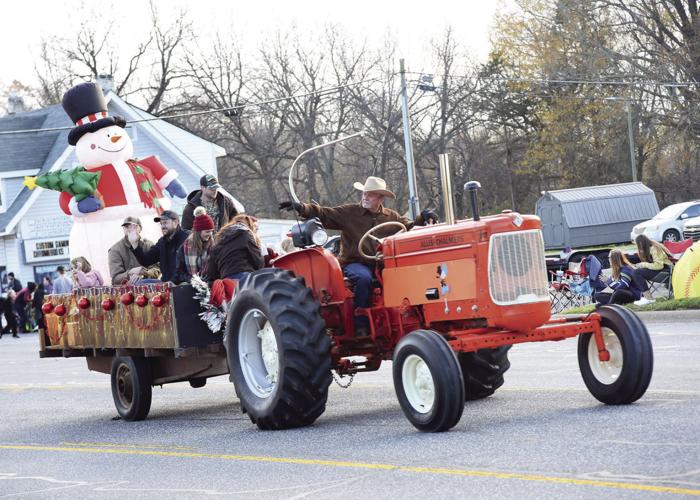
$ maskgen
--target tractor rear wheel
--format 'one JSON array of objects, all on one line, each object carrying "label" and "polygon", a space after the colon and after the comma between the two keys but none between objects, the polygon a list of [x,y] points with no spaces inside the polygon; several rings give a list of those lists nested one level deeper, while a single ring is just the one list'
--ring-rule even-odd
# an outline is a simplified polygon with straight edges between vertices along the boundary
[{"label": "tractor rear wheel", "polygon": [[277,269],[264,269],[249,275],[239,284],[228,314],[226,344],[231,377],[242,406],[252,421],[261,429],[285,429],[310,425],[324,412],[331,380],[330,338],[325,334],[325,324],[319,313],[319,304],[301,278],[296,277],[288,271]]},{"label": "tractor rear wheel", "polygon": [[600,361],[595,337],[592,333],[580,335],[578,342],[578,358],[581,373],[585,384],[594,397],[605,404],[615,405],[632,403],[644,394],[650,382],[653,370],[653,351],[651,341],[645,325],[634,313],[619,305],[603,306],[597,312],[601,317],[601,327],[605,346],[610,355],[609,361]]},{"label": "tractor rear wheel", "polygon": [[458,360],[462,371],[465,387],[465,400],[470,401],[486,398],[491,395],[504,384],[504,373],[510,368],[510,362],[508,358],[508,352],[512,346],[508,345],[492,349],[483,349],[473,352],[458,353]]},{"label": "tractor rear wheel", "polygon": [[449,430],[459,422],[464,408],[464,384],[460,367],[455,354],[445,339],[436,332],[428,330],[417,330],[402,338],[395,349],[393,361],[393,376],[395,390],[400,404],[408,420],[419,430],[429,432],[440,432]]},{"label": "tractor rear wheel", "polygon": [[150,410],[152,397],[151,374],[148,362],[145,358],[128,356],[116,356],[113,360],[111,368],[111,388],[115,406],[120,416],[127,421],[140,421],[146,418]]}]

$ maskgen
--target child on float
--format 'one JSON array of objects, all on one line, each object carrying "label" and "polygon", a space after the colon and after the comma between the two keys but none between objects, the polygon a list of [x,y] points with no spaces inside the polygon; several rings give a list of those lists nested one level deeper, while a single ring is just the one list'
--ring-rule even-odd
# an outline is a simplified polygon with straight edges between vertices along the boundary
[{"label": "child on float", "polygon": [[93,268],[86,258],[80,256],[71,260],[71,269],[74,286],[83,288],[88,287],[97,287],[103,285],[104,281],[99,271]]}]

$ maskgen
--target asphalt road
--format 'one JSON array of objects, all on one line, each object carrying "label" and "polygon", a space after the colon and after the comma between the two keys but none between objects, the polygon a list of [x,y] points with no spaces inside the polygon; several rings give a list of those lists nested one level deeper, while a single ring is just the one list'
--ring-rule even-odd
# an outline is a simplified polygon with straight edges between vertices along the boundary
[{"label": "asphalt road", "polygon": [[486,400],[469,403],[459,424],[450,433],[419,434],[403,416],[394,394],[389,362],[379,372],[358,376],[349,390],[332,385],[326,413],[311,427],[293,431],[261,432],[243,415],[227,377],[212,378],[202,390],[180,383],[155,389],[151,414],[145,422],[130,423],[116,419],[107,376],[89,372],[83,359],[39,359],[36,333],[17,340],[6,336],[0,339],[0,497],[39,498],[183,498],[209,496],[260,498],[335,498],[340,497],[395,498],[601,498],[680,498],[700,495],[700,323],[687,320],[648,321],[655,352],[655,370],[649,391],[637,404],[621,407],[605,407],[590,396],[579,375],[575,339],[554,343],[518,345],[511,350],[512,365],[503,388]]}]

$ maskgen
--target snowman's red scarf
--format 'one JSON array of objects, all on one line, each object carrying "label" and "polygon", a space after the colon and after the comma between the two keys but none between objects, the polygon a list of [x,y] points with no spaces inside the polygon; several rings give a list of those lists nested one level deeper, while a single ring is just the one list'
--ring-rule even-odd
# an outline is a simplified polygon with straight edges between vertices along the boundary
[{"label": "snowman's red scarf", "polygon": [[163,196],[162,191],[150,169],[134,160],[130,160],[126,162],[131,168],[139,190],[143,193],[142,199],[145,206],[156,210],[159,216],[163,211],[158,198]]}]

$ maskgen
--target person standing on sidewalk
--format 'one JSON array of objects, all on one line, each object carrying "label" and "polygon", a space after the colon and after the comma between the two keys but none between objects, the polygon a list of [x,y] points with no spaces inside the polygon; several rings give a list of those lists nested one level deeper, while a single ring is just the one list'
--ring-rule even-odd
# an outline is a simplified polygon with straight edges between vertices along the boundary
[{"label": "person standing on sidewalk", "polygon": [[58,294],[70,293],[73,288],[73,284],[71,279],[67,277],[64,266],[58,266],[57,271],[59,275],[56,279],[53,285],[53,293]]}]

